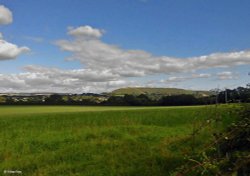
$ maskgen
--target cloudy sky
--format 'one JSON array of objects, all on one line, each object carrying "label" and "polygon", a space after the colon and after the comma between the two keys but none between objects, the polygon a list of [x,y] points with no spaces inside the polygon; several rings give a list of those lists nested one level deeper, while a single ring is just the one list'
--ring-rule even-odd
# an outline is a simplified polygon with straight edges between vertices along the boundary
[{"label": "cloudy sky", "polygon": [[0,0],[0,92],[67,92],[71,93],[94,92],[103,92],[122,87],[142,86],[153,87],[171,87],[200,90],[207,90],[215,88],[232,88],[245,85],[250,82],[250,34],[250,0],[244,0],[144,0],[125,0],[121,1],[113,0],[44,0],[40,1],[28,0]]}]

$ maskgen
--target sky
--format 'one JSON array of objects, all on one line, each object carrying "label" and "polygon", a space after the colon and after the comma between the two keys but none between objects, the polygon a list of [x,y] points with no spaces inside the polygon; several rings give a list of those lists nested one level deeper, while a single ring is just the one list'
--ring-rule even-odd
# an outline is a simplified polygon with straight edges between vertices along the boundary
[{"label": "sky", "polygon": [[250,34],[250,0],[244,0],[154,0],[52,0],[35,1],[31,0],[0,0],[0,92],[43,92],[78,93],[91,92],[98,93],[105,92],[124,87],[171,87],[196,90],[210,90],[216,88],[222,89],[243,86],[250,82]]}]

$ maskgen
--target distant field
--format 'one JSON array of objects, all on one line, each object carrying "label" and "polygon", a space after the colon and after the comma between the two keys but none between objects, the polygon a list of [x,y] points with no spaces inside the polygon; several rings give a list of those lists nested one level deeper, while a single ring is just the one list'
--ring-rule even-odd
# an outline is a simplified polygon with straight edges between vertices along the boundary
[{"label": "distant field", "polygon": [[139,87],[130,87],[126,88],[122,88],[115,90],[110,93],[112,95],[123,95],[127,94],[138,95],[142,94],[153,95],[159,95],[164,96],[173,95],[190,94],[197,96],[207,96],[211,95],[211,92],[207,91],[198,91],[181,89],[173,88],[157,88]]},{"label": "distant field", "polygon": [[122,175],[126,176],[139,175],[148,176],[157,175],[155,176],[168,175],[183,162],[183,153],[190,151],[190,140],[186,140],[190,135],[194,127],[207,120],[213,118],[216,112],[221,114],[222,120],[218,126],[211,125],[201,133],[200,137],[195,142],[198,151],[211,139],[211,132],[215,130],[220,130],[227,124],[233,120],[233,115],[227,112],[233,107],[225,106],[220,106],[217,110],[212,106],[172,107],[93,107],[59,106],[0,106],[0,175],[6,170],[21,170],[25,176],[46,175],[98,176],[105,175],[109,176]]},{"label": "distant field", "polygon": [[133,110],[141,110],[145,109],[149,110],[166,109],[186,108],[199,108],[203,106],[192,106],[166,107],[154,107],[156,106],[148,107],[139,107],[113,106],[0,106],[0,119],[1,117],[10,116],[17,116],[31,114],[37,114],[56,113],[64,113],[81,112],[85,112],[110,111],[114,111]]}]

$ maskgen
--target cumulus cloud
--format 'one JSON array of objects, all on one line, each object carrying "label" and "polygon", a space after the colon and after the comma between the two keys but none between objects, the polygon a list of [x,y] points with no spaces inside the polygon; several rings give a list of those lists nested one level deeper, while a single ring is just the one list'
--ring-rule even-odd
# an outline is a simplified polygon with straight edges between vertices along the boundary
[{"label": "cumulus cloud", "polygon": [[219,80],[223,80],[238,79],[239,78],[238,74],[234,73],[230,71],[226,71],[218,73],[217,72],[217,77]]},{"label": "cumulus cloud", "polygon": [[0,5],[0,25],[6,25],[12,23],[13,19],[12,12],[6,7],[2,5]]},{"label": "cumulus cloud", "polygon": [[89,26],[82,26],[78,28],[69,28],[68,34],[72,36],[74,40],[59,40],[55,43],[63,50],[72,53],[71,57],[67,58],[67,60],[78,60],[86,67],[95,70],[109,70],[113,74],[123,77],[133,77],[157,74],[165,74],[187,72],[205,69],[223,67],[229,67],[247,64],[250,64],[250,51],[246,51],[223,53],[214,53],[209,55],[196,57],[184,58],[177,58],[165,56],[158,57],[148,52],[140,50],[126,50],[114,45],[108,44],[102,41],[101,37],[103,34],[102,30],[93,28]]},{"label": "cumulus cloud", "polygon": [[[100,92],[109,91],[119,87],[121,87],[132,84],[132,82],[127,80],[119,79],[109,75],[109,73],[101,72],[97,72],[89,70],[80,69],[72,70],[64,70],[56,68],[48,68],[36,66],[29,65],[24,68],[25,72],[18,74],[12,74],[6,75],[0,74],[0,92],[61,92],[70,93],[93,92]],[[101,80],[98,75],[102,75],[102,78],[105,78],[105,81]]]},{"label": "cumulus cloud", "polygon": [[[31,50],[27,47],[19,47],[16,45],[9,42],[5,41],[1,32],[0,33],[0,61],[5,60],[15,59],[18,56],[29,51]],[[12,13],[8,8],[2,5],[0,5],[0,25],[4,25],[12,23],[13,20]]]},{"label": "cumulus cloud", "polygon": [[68,27],[68,34],[76,37],[77,38],[91,39],[95,39],[99,38],[103,35],[104,31],[104,30],[97,29],[87,25],[88,26],[81,26],[77,28],[72,27]]},{"label": "cumulus cloud", "polygon": [[191,78],[209,78],[213,75],[206,73],[203,73],[199,74],[192,74]]},{"label": "cumulus cloud", "polygon": [[0,61],[3,60],[7,60],[14,59],[18,56],[24,53],[26,53],[30,51],[31,50],[27,47],[19,47],[16,45],[8,42],[4,40],[2,35],[0,32]]},{"label": "cumulus cloud", "polygon": [[85,82],[87,81],[90,82],[101,82],[117,80],[119,77],[116,75],[111,74],[108,70],[100,70],[82,69],[65,70],[56,68],[48,68],[30,65],[29,66],[25,66],[24,69],[27,72],[39,74],[38,73],[46,74],[45,73],[51,77],[61,78],[65,79],[69,78],[74,79],[78,79]]},{"label": "cumulus cloud", "polygon": [[164,80],[160,80],[161,83],[170,83],[177,82],[181,82],[194,79],[209,78],[212,76],[211,74],[203,73],[199,74],[194,74],[186,76],[172,76]]},{"label": "cumulus cloud", "polygon": [[[71,53],[71,57],[65,58],[70,61],[80,61],[83,67],[79,69],[66,70],[57,68],[50,68],[31,65],[24,67],[23,73],[7,75],[0,75],[0,91],[37,92],[70,92],[74,93],[89,92],[101,92],[110,90],[121,87],[140,85],[138,82],[128,81],[130,77],[141,77],[157,75],[172,75],[168,78],[153,84],[164,83],[175,83],[195,79],[204,79],[209,78],[213,75],[207,73],[197,74],[192,74],[199,70],[204,70],[214,68],[219,68],[232,67],[240,65],[246,65],[250,64],[250,51],[245,51],[222,53],[214,53],[210,55],[186,58],[179,58],[164,56],[155,56],[148,52],[141,50],[125,50],[120,47],[103,42],[101,39],[105,32],[101,29],[94,28],[90,26],[81,26],[77,28],[69,27],[67,34],[73,38],[66,40],[59,40],[54,43],[62,50]],[[28,51],[28,48],[22,47],[19,48],[13,44],[20,52],[9,58],[15,57],[20,54]],[[220,79],[226,79],[226,77],[226,72],[215,75]],[[184,74],[184,76],[171,76],[177,73]],[[11,52],[3,52],[6,54]],[[231,78],[228,74],[227,78]]]}]

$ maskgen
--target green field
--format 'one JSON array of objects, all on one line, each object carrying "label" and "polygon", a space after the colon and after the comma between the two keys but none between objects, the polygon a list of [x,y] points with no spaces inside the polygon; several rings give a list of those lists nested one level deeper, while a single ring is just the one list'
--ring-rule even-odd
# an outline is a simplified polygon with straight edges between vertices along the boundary
[{"label": "green field", "polygon": [[[233,114],[227,112],[233,107],[225,106],[221,106],[216,110],[214,106],[170,107],[102,107],[58,106],[0,106],[0,175],[6,170],[20,170],[25,175],[42,176],[46,175],[57,176],[79,175],[88,176],[114,176],[118,175],[127,176],[155,176],[169,175],[173,170],[184,162],[183,155],[191,151],[192,146],[196,146],[195,150],[201,150],[211,137],[212,132],[216,130],[221,130],[227,124],[233,120]],[[205,121],[213,119],[219,111],[221,119],[220,123],[208,125],[201,133],[197,139],[191,143],[189,139],[193,129]]]},{"label": "green field", "polygon": [[173,88],[158,88],[140,87],[129,87],[127,88],[123,88],[117,89],[111,92],[110,94],[113,95],[123,95],[127,94],[132,95],[137,95],[137,96],[142,94],[153,95],[169,96],[170,95],[179,95],[188,94],[198,96],[207,96],[211,95],[211,92],[207,91],[198,91],[181,89]]}]

